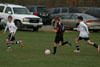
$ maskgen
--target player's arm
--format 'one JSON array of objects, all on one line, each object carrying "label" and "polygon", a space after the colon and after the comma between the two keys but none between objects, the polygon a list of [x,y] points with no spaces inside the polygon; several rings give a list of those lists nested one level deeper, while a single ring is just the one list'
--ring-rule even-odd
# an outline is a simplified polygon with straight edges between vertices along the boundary
[{"label": "player's arm", "polygon": [[88,25],[84,26],[86,31],[87,31],[88,35],[89,33],[89,31],[87,26]]},{"label": "player's arm", "polygon": [[79,23],[77,23],[75,27],[77,27],[72,30],[75,30],[80,31],[79,27]]},{"label": "player's arm", "polygon": [[14,22],[13,25],[12,25],[14,29],[14,35],[16,32],[17,28]]},{"label": "player's arm", "polygon": [[75,27],[78,27],[79,25],[79,23],[77,23]]},{"label": "player's arm", "polygon": [[57,25],[56,32],[60,31],[59,30],[59,26],[57,22]]},{"label": "player's arm", "polygon": [[80,31],[80,28],[74,28],[74,30]]},{"label": "player's arm", "polygon": [[59,31],[59,27],[57,27],[56,30],[57,33]]},{"label": "player's arm", "polygon": [[13,25],[13,26],[16,31],[18,29],[15,24],[14,22]]},{"label": "player's arm", "polygon": [[6,26],[4,31],[3,34],[5,34],[7,30],[8,26]]}]

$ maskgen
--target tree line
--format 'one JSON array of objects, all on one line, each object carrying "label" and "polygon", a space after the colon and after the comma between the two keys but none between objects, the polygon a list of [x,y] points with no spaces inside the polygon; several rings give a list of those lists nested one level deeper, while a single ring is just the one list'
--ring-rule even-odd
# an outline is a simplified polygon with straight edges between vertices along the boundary
[{"label": "tree line", "polygon": [[99,5],[100,1],[100,0],[0,0],[0,3],[10,3],[24,5],[45,5],[50,8],[60,6],[73,6],[86,7],[100,7],[100,3]]}]

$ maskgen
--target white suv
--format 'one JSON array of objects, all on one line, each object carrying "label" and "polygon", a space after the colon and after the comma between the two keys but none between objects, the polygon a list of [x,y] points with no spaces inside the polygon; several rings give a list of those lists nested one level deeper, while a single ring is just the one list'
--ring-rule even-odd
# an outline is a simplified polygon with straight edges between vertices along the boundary
[{"label": "white suv", "polygon": [[10,14],[13,18],[13,20],[16,25],[19,29],[26,28],[31,28],[35,31],[38,31],[38,28],[42,27],[43,23],[42,24],[42,19],[39,17],[31,14],[27,8],[23,6],[11,4],[0,4],[0,26],[4,26],[7,22],[8,17]]}]

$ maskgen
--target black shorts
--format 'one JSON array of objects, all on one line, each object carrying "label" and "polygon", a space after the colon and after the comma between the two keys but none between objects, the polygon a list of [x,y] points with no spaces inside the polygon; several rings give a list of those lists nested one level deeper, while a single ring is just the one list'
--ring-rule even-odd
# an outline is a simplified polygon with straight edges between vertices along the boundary
[{"label": "black shorts", "polygon": [[15,40],[15,36],[13,36],[13,33],[11,33],[9,34],[7,39],[11,41],[14,41]]},{"label": "black shorts", "polygon": [[55,40],[54,42],[57,43],[61,42],[59,41],[63,42],[63,35],[56,35]]},{"label": "black shorts", "polygon": [[78,36],[78,38],[77,36],[78,40],[83,40],[84,39],[86,41],[90,40],[89,37],[82,37]]}]

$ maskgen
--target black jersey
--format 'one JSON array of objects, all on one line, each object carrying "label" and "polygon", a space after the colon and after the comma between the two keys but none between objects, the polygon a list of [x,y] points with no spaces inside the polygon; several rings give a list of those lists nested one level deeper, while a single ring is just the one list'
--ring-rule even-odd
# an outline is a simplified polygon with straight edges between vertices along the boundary
[{"label": "black jersey", "polygon": [[59,22],[58,24],[57,22],[57,29],[56,27],[57,34],[63,34],[64,32],[64,28],[63,24]]}]

